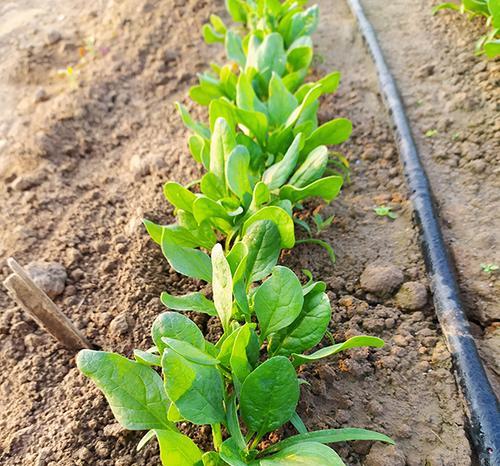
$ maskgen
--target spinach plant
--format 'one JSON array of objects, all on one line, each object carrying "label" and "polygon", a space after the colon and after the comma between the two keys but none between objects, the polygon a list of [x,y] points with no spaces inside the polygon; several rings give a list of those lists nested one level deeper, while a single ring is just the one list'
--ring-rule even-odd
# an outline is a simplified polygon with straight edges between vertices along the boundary
[{"label": "spinach plant", "polygon": [[164,227],[146,221],[146,226],[153,239],[161,245],[169,261],[173,261],[169,245],[210,249],[220,235],[226,238],[226,250],[244,234],[249,225],[258,220],[267,219],[274,221],[280,230],[283,249],[294,246],[293,208],[307,198],[318,196],[328,203],[338,195],[348,168],[344,158],[336,152],[330,153],[327,146],[340,144],[349,138],[353,127],[348,119],[338,118],[318,126],[317,112],[321,95],[336,91],[341,76],[336,71],[315,82],[303,83],[313,56],[311,34],[317,24],[317,7],[304,9],[305,2],[235,2],[226,5],[231,15],[250,29],[244,37],[228,28],[218,16],[213,16],[202,32],[209,42],[225,41],[228,59],[233,62],[222,67],[212,66],[216,74],[200,74],[200,84],[190,90],[191,99],[208,107],[209,125],[195,121],[184,106],[177,104],[183,122],[192,131],[188,146],[195,160],[203,165],[206,172],[193,191],[171,181],[164,186],[165,197],[175,206],[177,218],[176,225]]},{"label": "spinach plant", "polygon": [[[252,225],[251,231],[225,256],[221,244],[214,245],[208,266],[212,272],[206,278],[212,285],[213,300],[198,292],[176,297],[163,292],[161,300],[170,310],[158,316],[153,323],[151,334],[154,346],[147,351],[135,350],[133,361],[114,353],[87,350],[81,351],[77,359],[78,368],[102,390],[117,420],[128,430],[148,430],[139,448],[155,435],[159,443],[162,463],[166,465],[247,465],[310,464],[343,465],[339,456],[324,444],[350,440],[377,440],[392,443],[391,439],[382,434],[362,429],[337,429],[309,432],[296,412],[301,382],[296,373],[296,368],[336,354],[347,349],[362,346],[381,347],[384,341],[374,337],[359,336],[310,352],[323,339],[330,321],[331,309],[324,283],[310,279],[303,285],[290,269],[276,265],[279,232],[272,221],[260,221]],[[216,342],[207,341],[195,323],[175,310],[190,310],[219,317],[223,332]],[[213,450],[204,453],[188,436],[181,433],[177,425],[181,422],[212,426]],[[263,437],[290,421],[299,433],[264,449],[258,447]]]},{"label": "spinach plant", "polygon": [[308,197],[317,196],[328,202],[337,196],[343,183],[342,177],[335,175],[323,176],[327,173],[328,152],[326,146],[309,143],[310,149],[303,150],[308,141],[304,140],[303,133],[297,134],[281,159],[268,167],[258,164],[244,144],[239,144],[239,136],[223,117],[219,117],[215,122],[209,151],[204,162],[208,170],[199,183],[199,192],[195,193],[175,182],[167,182],[164,187],[164,195],[176,209],[177,223],[169,226],[161,226],[145,220],[146,227],[153,240],[162,246],[163,252],[173,267],[178,247],[191,248],[203,247],[209,250],[215,243],[219,233],[226,237],[226,252],[234,242],[241,238],[252,224],[260,220],[272,220],[278,227],[281,238],[281,248],[292,248],[295,243],[293,207]]},{"label": "spinach plant", "polygon": [[[162,465],[259,466],[313,464],[343,466],[341,458],[327,444],[352,440],[376,440],[393,443],[386,435],[362,429],[333,429],[309,432],[297,412],[301,380],[296,373],[298,367],[358,346],[381,347],[382,339],[359,335],[341,343],[322,345],[330,321],[331,308],[323,281],[314,281],[311,274],[303,285],[293,271],[277,264],[281,249],[295,245],[293,210],[309,197],[318,196],[329,202],[339,193],[347,167],[341,155],[329,153],[327,146],[345,142],[352,130],[350,121],[339,118],[318,126],[317,114],[320,96],[336,90],[340,75],[334,72],[315,82],[305,82],[314,52],[310,35],[317,25],[318,7],[305,8],[306,0],[225,0],[230,16],[246,28],[244,35],[227,27],[219,17],[213,15],[202,31],[207,42],[224,42],[229,63],[221,67],[213,65],[213,74],[200,75],[200,83],[189,91],[193,100],[208,107],[209,125],[195,121],[183,106],[178,105],[182,120],[191,131],[188,146],[195,160],[204,165],[206,172],[192,190],[172,181],[164,185],[165,198],[175,207],[176,223],[164,226],[145,220],[147,230],[177,272],[211,284],[211,296],[196,292],[176,297],[164,291],[160,300],[169,310],[156,317],[151,329],[152,348],[134,351],[134,361],[112,352],[84,350],[77,357],[78,368],[102,390],[118,422],[127,429],[147,431],[137,448],[157,437]],[[208,341],[193,321],[177,311],[202,312],[219,320],[222,332],[217,341]],[[211,426],[212,448],[205,452],[179,429],[187,424]],[[298,433],[264,448],[261,440],[289,421]],[[318,230],[323,229],[331,220],[316,219]]]}]

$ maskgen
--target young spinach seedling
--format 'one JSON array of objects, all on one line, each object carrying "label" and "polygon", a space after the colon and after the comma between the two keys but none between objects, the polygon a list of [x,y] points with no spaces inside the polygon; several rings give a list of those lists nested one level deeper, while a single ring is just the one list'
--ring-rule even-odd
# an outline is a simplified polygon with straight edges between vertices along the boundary
[{"label": "young spinach seedling", "polygon": [[500,266],[496,264],[492,263],[482,263],[481,266],[482,271],[487,274],[490,275],[494,273],[500,269]]},{"label": "young spinach seedling", "polygon": [[320,213],[316,213],[313,217],[316,226],[317,234],[319,234],[327,229],[332,223],[334,219],[334,215],[332,215],[324,219],[323,218]]},{"label": "young spinach seedling", "polygon": [[397,216],[393,211],[392,213],[392,208],[384,205],[379,206],[374,208],[374,212],[379,216],[383,217],[387,217],[393,220],[397,218]]}]

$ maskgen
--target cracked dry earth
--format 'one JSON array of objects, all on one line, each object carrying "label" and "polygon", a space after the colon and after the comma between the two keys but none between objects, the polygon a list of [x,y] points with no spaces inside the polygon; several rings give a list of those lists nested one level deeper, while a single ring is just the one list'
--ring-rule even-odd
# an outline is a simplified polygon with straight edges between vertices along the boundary
[{"label": "cracked dry earth", "polygon": [[[161,222],[173,221],[172,209],[162,197],[161,186],[167,180],[190,182],[201,174],[188,152],[185,131],[172,105],[176,99],[187,103],[200,118],[203,112],[186,99],[187,90],[196,80],[196,74],[222,58],[220,48],[203,44],[198,30],[213,11],[225,17],[222,1],[130,0],[119,2],[101,0],[82,5],[67,1],[63,10],[41,3],[23,19],[31,27],[5,28],[14,8],[0,5],[0,48],[13,52],[1,63],[7,110],[0,119],[0,247],[2,280],[9,274],[4,260],[11,255],[23,264],[38,261],[56,262],[64,267],[63,288],[54,300],[95,345],[130,356],[133,348],[149,347],[149,326],[163,308],[157,296],[165,289],[174,294],[200,289],[201,284],[174,273],[148,238],[140,223],[142,216]],[[336,216],[332,226],[321,236],[333,244],[339,260],[333,267],[323,250],[302,246],[283,254],[282,262],[298,272],[306,267],[327,283],[334,311],[329,329],[337,341],[364,332],[384,338],[387,343],[381,350],[353,350],[340,357],[304,369],[300,412],[310,429],[345,426],[375,428],[395,438],[396,448],[359,441],[337,447],[347,464],[373,466],[467,466],[475,462],[467,436],[463,402],[455,384],[450,358],[433,311],[417,235],[389,123],[381,102],[374,70],[345,3],[321,0],[321,24],[315,36],[317,47],[316,76],[338,68],[344,76],[338,94],[323,99],[320,117],[325,120],[338,116],[352,118],[355,128],[351,140],[340,148],[352,163],[352,181],[339,198],[326,208],[312,201],[304,211],[305,218],[314,211]],[[74,355],[60,347],[18,308],[2,290],[0,297],[0,462],[5,465],[70,466],[85,465],[122,466],[159,464],[158,451],[153,442],[140,452],[134,451],[141,434],[123,431],[114,420],[101,393],[75,369]],[[471,249],[459,267],[464,288],[486,279],[470,271],[482,249],[469,248],[467,222],[457,229],[449,222],[446,229],[456,248]],[[85,37],[95,36],[98,53],[81,67],[76,87],[57,77],[56,70],[77,62]],[[447,54],[454,54],[453,33],[429,20],[426,25]],[[495,316],[477,320],[478,339],[485,345],[491,345]],[[453,151],[453,174],[469,177],[472,167]],[[394,221],[374,215],[373,207],[385,203],[398,215]],[[218,331],[217,323],[199,316],[194,319],[209,337]],[[202,447],[209,441],[208,431],[185,426]],[[466,294],[481,311],[490,307],[481,294]],[[451,195],[442,199],[445,215],[456,218]],[[440,131],[437,139],[421,144],[443,144],[443,153],[450,143]],[[424,129],[429,123],[415,108],[409,112]],[[481,73],[488,83],[497,68],[489,63]],[[429,163],[452,168],[451,163],[432,156]],[[495,180],[485,173],[477,182],[486,187]],[[494,276],[484,284],[497,291]],[[33,10],[28,0],[15,8]],[[275,437],[292,431],[289,425]],[[412,5],[422,18],[426,12]],[[401,9],[412,2],[397,2]],[[367,5],[374,8],[381,3],[372,1]],[[491,209],[495,199],[487,197]]]}]

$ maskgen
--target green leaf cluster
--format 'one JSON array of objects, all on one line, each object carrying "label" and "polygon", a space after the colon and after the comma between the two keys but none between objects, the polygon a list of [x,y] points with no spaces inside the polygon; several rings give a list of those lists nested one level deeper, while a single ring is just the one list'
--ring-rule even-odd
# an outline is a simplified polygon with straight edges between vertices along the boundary
[{"label": "green leaf cluster", "polygon": [[500,0],[461,0],[460,4],[449,2],[442,3],[433,8],[433,15],[441,10],[448,9],[455,10],[472,18],[478,16],[486,18],[486,25],[489,29],[487,33],[480,37],[476,43],[476,55],[485,55],[489,58],[494,58],[500,56]]},{"label": "green leaf cluster", "polygon": [[[376,440],[393,443],[386,435],[362,429],[333,429],[309,432],[297,413],[301,382],[296,368],[358,346],[381,347],[382,339],[359,335],[341,343],[321,346],[332,315],[325,284],[306,272],[309,281],[303,284],[291,269],[277,264],[282,249],[295,246],[293,210],[309,197],[320,197],[329,203],[340,191],[348,166],[340,154],[329,152],[328,146],[340,144],[350,137],[351,122],[340,117],[319,126],[317,116],[320,96],[336,91],[340,74],[332,73],[315,82],[305,82],[313,55],[311,36],[318,21],[318,7],[305,8],[306,0],[225,0],[229,15],[246,30],[228,28],[219,16],[212,15],[202,32],[207,43],[224,42],[229,63],[199,77],[199,84],[190,90],[192,100],[208,107],[209,124],[195,121],[184,106],[177,105],[182,119],[191,132],[188,143],[194,158],[206,171],[194,190],[171,181],[164,185],[164,196],[175,208],[176,224],[158,225],[145,219],[145,227],[176,272],[211,285],[211,293],[195,292],[176,297],[164,291],[160,300],[169,310],[157,316],[151,328],[152,348],[134,350],[134,360],[111,352],[84,350],[77,357],[78,368],[102,390],[117,421],[126,429],[147,431],[137,448],[157,437],[162,465],[191,466],[258,466],[316,464],[337,466],[344,464],[336,452],[326,444],[351,440]],[[215,341],[208,341],[194,322],[176,310],[198,312],[219,319],[223,334]],[[211,426],[213,449],[205,451],[179,429],[187,423]],[[263,438],[289,421],[299,433],[263,449],[259,447]],[[314,219],[319,233],[333,221],[319,216]],[[318,239],[300,240],[324,245],[334,259],[332,247]]]},{"label": "green leaf cluster", "polygon": [[225,25],[220,17],[213,15],[202,30],[206,42],[223,42],[229,62],[222,66],[212,65],[212,72],[199,75],[199,84],[191,88],[189,94],[194,101],[208,107],[208,124],[195,121],[184,105],[177,104],[181,118],[190,132],[188,145],[193,158],[205,168],[203,178],[189,189],[174,182],[165,183],[164,191],[165,198],[174,206],[177,220],[174,226],[159,226],[146,221],[146,226],[153,239],[160,245],[173,268],[180,248],[211,248],[222,235],[226,240],[226,253],[234,242],[241,239],[249,225],[258,220],[269,219],[279,226],[282,248],[292,248],[295,243],[293,212],[305,200],[315,196],[330,203],[339,193],[349,171],[347,161],[337,152],[330,152],[329,146],[341,144],[351,136],[352,123],[344,118],[337,118],[319,126],[317,114],[321,96],[336,91],[341,75],[335,71],[314,82],[305,82],[313,56],[311,33],[317,28],[318,7],[305,8],[305,1],[226,1],[227,9],[234,20],[247,26],[244,34]]},{"label": "green leaf cluster", "polygon": [[[118,422],[126,429],[148,431],[139,447],[155,435],[159,443],[162,464],[183,466],[216,465],[343,464],[337,453],[325,444],[360,439],[393,442],[385,435],[361,429],[342,429],[308,432],[296,411],[300,393],[296,367],[311,363],[350,348],[364,346],[381,347],[384,341],[374,337],[356,336],[346,341],[311,351],[324,338],[331,316],[331,308],[324,283],[311,278],[303,285],[292,270],[277,264],[280,236],[278,228],[271,220],[261,220],[252,224],[243,238],[234,244],[226,257],[220,244],[214,246],[209,260],[210,276],[204,279],[212,284],[212,300],[198,292],[176,297],[163,292],[160,300],[170,309],[195,311],[219,317],[224,332],[216,342],[206,340],[197,325],[186,316],[171,310],[160,314],[152,324],[151,335],[154,346],[147,351],[135,350],[133,361],[115,353],[87,350],[78,353],[77,364],[82,373],[94,381],[104,394]],[[205,453],[187,436],[179,432],[178,423],[212,426],[213,450]],[[265,435],[290,421],[297,427],[298,434],[262,450],[257,447]]]}]

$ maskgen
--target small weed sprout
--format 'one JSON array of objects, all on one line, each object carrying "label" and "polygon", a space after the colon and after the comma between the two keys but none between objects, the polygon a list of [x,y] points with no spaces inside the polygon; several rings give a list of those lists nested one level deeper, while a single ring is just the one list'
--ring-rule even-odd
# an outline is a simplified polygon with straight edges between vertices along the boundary
[{"label": "small weed sprout", "polygon": [[438,130],[436,129],[430,129],[425,132],[425,137],[430,138],[436,136],[438,134]]},{"label": "small weed sprout", "polygon": [[500,266],[496,264],[492,263],[482,263],[480,265],[483,272],[489,275],[491,275],[500,269]]},{"label": "small weed sprout", "polygon": [[334,219],[334,215],[324,219],[323,218],[320,213],[316,213],[313,218],[316,226],[317,232],[317,234],[319,234],[327,229],[332,223]]},{"label": "small weed sprout", "polygon": [[392,208],[384,205],[379,206],[374,208],[374,212],[379,216],[383,217],[387,217],[393,220],[397,218],[397,216],[393,211],[392,213]]}]

